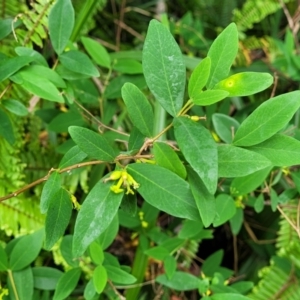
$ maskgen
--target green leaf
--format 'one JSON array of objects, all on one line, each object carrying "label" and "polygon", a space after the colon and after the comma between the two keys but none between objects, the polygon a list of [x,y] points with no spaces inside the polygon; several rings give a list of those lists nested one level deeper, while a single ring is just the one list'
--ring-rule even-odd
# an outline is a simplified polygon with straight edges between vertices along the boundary
[{"label": "green leaf", "polygon": [[103,250],[100,244],[96,241],[94,241],[94,242],[90,244],[89,249],[89,255],[94,263],[98,265],[101,265],[103,263],[104,257]]},{"label": "green leaf", "polygon": [[130,151],[134,151],[138,152],[138,151],[143,145],[146,137],[135,127],[133,127],[130,133],[130,135],[128,143],[128,150]]},{"label": "green leaf", "polygon": [[224,251],[225,250],[221,249],[208,256],[204,262],[202,266],[202,270],[201,270],[205,275],[207,277],[213,277],[215,272],[217,271],[222,262],[222,260],[224,255]]},{"label": "green leaf", "polygon": [[117,155],[115,150],[111,147],[105,137],[91,130],[82,127],[74,126],[69,127],[69,132],[72,138],[81,150],[87,154],[92,158],[105,161],[113,161]]},{"label": "green leaf", "polygon": [[169,255],[164,259],[164,269],[169,280],[170,279],[171,279],[175,273],[177,266],[177,262],[175,258],[173,256]]},{"label": "green leaf", "polygon": [[101,181],[99,181],[91,190],[84,201],[78,214],[75,225],[73,241],[73,255],[77,257],[81,256],[90,244],[106,230],[114,218],[119,208],[123,195],[123,193],[116,194],[110,190],[110,184],[106,184]]},{"label": "green leaf", "polygon": [[23,57],[18,57],[10,58],[4,61],[5,62],[2,61],[0,65],[0,82],[3,81],[15,73],[23,67],[27,65],[34,60],[33,59],[32,57],[25,56],[21,56]]},{"label": "green leaf", "polygon": [[140,62],[135,59],[131,59],[127,58],[128,59],[119,59],[115,60],[113,66],[112,64],[113,69],[121,73],[126,74],[143,74],[143,70],[142,65]]},{"label": "green leaf", "polygon": [[165,248],[161,246],[158,246],[151,248],[144,251],[145,254],[157,260],[163,261],[166,257],[170,255],[170,251],[169,251]]},{"label": "green leaf", "polygon": [[[85,300],[94,300],[96,296],[96,292],[97,294],[93,281],[94,276],[88,282],[85,287],[83,296]],[[103,278],[102,274],[100,274],[100,279],[102,283]],[[97,268],[101,267],[102,266],[97,266],[96,269],[95,268],[94,273]],[[98,280],[97,281],[98,283]]]},{"label": "green leaf", "polygon": [[174,133],[179,146],[185,158],[200,177],[211,194],[215,193],[217,187],[218,173],[218,169],[217,146],[209,131],[200,124],[186,117],[179,117],[174,119]]},{"label": "green leaf", "polygon": [[163,167],[171,171],[179,176],[184,179],[186,178],[187,173],[185,168],[183,164],[176,153],[170,146],[165,143],[159,142],[155,142],[153,146],[153,150],[154,158],[156,162],[159,166]]},{"label": "green leaf", "polygon": [[199,63],[192,73],[188,84],[188,93],[190,98],[195,98],[200,94],[201,94],[202,90],[205,86],[207,82],[210,72],[211,63],[211,59],[208,57],[206,57]]},{"label": "green leaf", "polygon": [[219,82],[213,89],[220,89],[229,92],[229,97],[246,96],[254,94],[264,90],[273,84],[273,76],[268,73],[250,72],[241,72],[243,73],[238,73],[231,76]]},{"label": "green leaf", "polygon": [[14,114],[20,116],[24,116],[28,115],[28,110],[25,106],[24,104],[17,100],[12,99],[8,99],[6,100],[2,100],[2,105],[8,110]]},{"label": "green leaf", "polygon": [[37,96],[45,99],[51,101],[62,103],[64,103],[64,99],[60,92],[59,91],[53,83],[47,79],[43,77],[41,77],[35,73],[30,71],[31,70],[26,70],[26,72],[21,71],[17,74],[20,79],[21,77],[21,82],[20,84],[24,89],[33,94]]},{"label": "green leaf", "polygon": [[51,199],[49,205],[45,222],[45,249],[50,250],[63,234],[70,220],[72,211],[72,203],[70,198],[70,194],[63,188],[61,188],[51,196]]},{"label": "green leaf", "polygon": [[129,116],[134,126],[144,135],[151,138],[153,131],[153,111],[151,106],[148,100],[138,87],[131,83],[125,83],[122,89],[122,97],[124,101],[128,111]]},{"label": "green leaf", "polygon": [[36,289],[45,290],[55,290],[55,289],[57,285],[58,281],[63,274],[63,272],[55,268],[47,267],[35,267],[31,269],[34,277],[34,286]]},{"label": "green leaf", "polygon": [[188,185],[182,178],[166,169],[156,165],[144,164],[130,164],[127,168],[129,174],[141,185],[138,189],[139,194],[141,194],[146,201],[155,207],[174,216],[184,218],[195,220],[199,220],[199,214],[197,210],[196,205]]},{"label": "green leaf", "polygon": [[42,247],[44,236],[44,229],[35,232],[29,235],[25,236],[18,240],[11,253],[9,263],[9,268],[14,271],[20,270],[24,268],[33,262],[37,257]]},{"label": "green leaf", "polygon": [[105,266],[107,273],[108,277],[113,283],[120,284],[124,284],[124,285],[128,284],[132,284],[136,282],[136,278],[134,276],[119,268],[111,265],[107,265]]},{"label": "green leaf", "polygon": [[209,298],[212,300],[250,300],[250,298],[246,296],[238,294],[232,293],[218,293],[213,295]]},{"label": "green leaf", "polygon": [[61,176],[57,171],[53,171],[50,175],[45,184],[43,188],[40,200],[40,209],[41,213],[46,213],[50,204],[52,201],[53,197],[56,193],[61,187]]},{"label": "green leaf", "polygon": [[231,186],[231,190],[232,194],[239,195],[244,195],[248,193],[253,191],[262,184],[268,175],[272,167],[268,167],[266,168],[258,171],[246,176],[236,178],[232,181]]},{"label": "green leaf", "polygon": [[279,202],[279,198],[275,190],[271,188],[270,196],[271,200],[271,208],[273,212],[275,212],[277,208],[277,206]]},{"label": "green leaf", "polygon": [[264,156],[270,160],[274,166],[278,166],[282,167],[284,166],[288,167],[300,164],[300,141],[294,138],[281,134],[277,134],[265,141],[249,148],[248,149]]},{"label": "green leaf", "polygon": [[110,246],[113,242],[118,233],[119,229],[119,223],[118,214],[116,214],[112,221],[106,229],[105,231],[101,233],[97,240],[100,244],[103,250],[104,250]]},{"label": "green leaf", "polygon": [[81,40],[86,50],[90,56],[94,60],[96,64],[103,67],[110,68],[111,66],[111,60],[109,55],[105,47],[104,47],[98,42],[90,38],[84,37],[82,37]]},{"label": "green leaf", "polygon": [[157,100],[168,113],[174,117],[175,117],[182,107],[185,89],[186,73],[185,63],[180,49],[173,37],[167,28],[156,20],[152,20],[149,25],[147,34],[144,45],[143,54],[143,66],[145,79],[150,90]]},{"label": "green leaf", "polygon": [[180,291],[185,291],[197,289],[200,284],[200,279],[193,275],[185,272],[180,271],[176,271],[170,280],[165,273],[156,277],[155,282],[156,282],[163,285],[175,290]]},{"label": "green leaf", "polygon": [[259,213],[263,211],[264,207],[264,198],[263,194],[260,194],[257,198],[254,204],[254,208],[256,213]]},{"label": "green leaf", "polygon": [[190,184],[191,190],[193,195],[200,214],[204,227],[207,227],[211,225],[215,217],[216,211],[215,206],[216,204],[215,199],[213,195],[209,193],[203,182],[197,174],[192,168],[188,168],[188,180]]},{"label": "green leaf", "polygon": [[127,194],[125,194],[122,200],[121,207],[122,211],[123,211],[127,214],[132,216],[133,217],[136,215],[137,211],[137,199],[136,194],[132,195],[132,194],[125,195]]},{"label": "green leaf", "polygon": [[213,90],[208,90],[204,91],[193,98],[191,99],[194,104],[204,106],[210,105],[220,101],[227,97],[229,94],[228,92],[220,89],[215,89]]},{"label": "green leaf", "polygon": [[0,244],[0,271],[6,271],[8,268],[8,259],[7,255],[5,251]]},{"label": "green leaf", "polygon": [[99,77],[100,75],[97,69],[86,54],[83,53],[76,50],[72,50],[59,55],[59,59],[62,65],[69,70],[74,72],[92,77]]},{"label": "green leaf", "polygon": [[13,145],[15,141],[14,132],[12,124],[10,119],[6,112],[0,107],[0,136],[4,137],[9,143],[9,144]]},{"label": "green leaf", "polygon": [[6,18],[8,19],[4,19],[0,20],[0,40],[4,39],[7,36],[12,32],[12,25],[14,25],[14,19],[10,18]]},{"label": "green leaf", "polygon": [[54,295],[53,300],[62,300],[67,298],[72,292],[76,287],[80,277],[81,273],[81,269],[79,268],[74,268],[65,273],[59,280]]},{"label": "green leaf", "polygon": [[35,62],[46,67],[48,67],[48,63],[47,62],[43,55],[38,52],[37,51],[27,47],[16,47],[14,50],[18,56],[23,56],[32,57],[34,62]]},{"label": "green leaf", "polygon": [[59,166],[60,169],[62,169],[75,164],[82,162],[87,156],[87,154],[79,149],[79,148],[77,145],[73,147],[68,151],[66,153],[61,160]]},{"label": "green leaf", "polygon": [[49,27],[50,39],[55,52],[59,55],[62,53],[66,46],[72,33],[74,25],[75,15],[71,0],[58,0],[52,8],[49,15]]},{"label": "green leaf", "polygon": [[268,100],[263,103],[250,114],[243,122],[236,132],[233,142],[236,146],[250,146],[258,144],[268,139],[284,127],[291,119],[300,106],[300,91],[295,91],[275,97]]},{"label": "green leaf", "polygon": [[[10,300],[25,300],[32,299],[34,290],[34,284],[32,271],[33,270],[29,267],[22,270],[12,272],[13,284],[9,275],[8,279],[8,283]],[[15,297],[15,291],[17,294],[18,298]],[[27,248],[29,244],[28,243]]]},{"label": "green leaf", "polygon": [[235,120],[235,119],[223,114],[218,113],[214,113],[212,116],[212,121],[216,132],[219,137],[225,142],[229,144],[232,143],[233,138],[234,134],[240,125],[238,121]]},{"label": "green leaf", "polygon": [[232,197],[228,195],[224,194],[219,194],[216,198],[216,214],[215,219],[213,223],[214,228],[223,224],[234,216],[236,212],[236,208],[235,203]]},{"label": "green leaf", "polygon": [[107,272],[105,268],[101,265],[100,265],[96,267],[93,273],[93,278],[92,278],[95,289],[98,294],[101,294],[105,287],[107,283]]},{"label": "green leaf", "polygon": [[228,76],[232,63],[233,63],[238,51],[238,31],[236,25],[232,23],[226,27],[219,36],[215,39],[210,48],[207,56],[211,58],[211,69],[209,78],[207,86],[210,89],[214,87],[216,83],[217,83]]},{"label": "green leaf", "polygon": [[72,254],[72,253],[73,235],[64,235],[61,241],[60,246],[60,250],[61,254],[66,262],[67,262],[67,264],[73,267],[78,267],[79,265],[79,260],[74,260]]},{"label": "green leaf", "polygon": [[252,173],[265,168],[271,165],[271,162],[264,156],[249,150],[248,150],[230,145],[220,144],[218,147],[218,165],[219,177],[231,178],[245,176]]},{"label": "green leaf", "polygon": [[237,208],[236,211],[235,215],[229,220],[231,229],[233,235],[237,235],[239,233],[242,226],[244,220],[244,216],[243,209],[241,208]]}]

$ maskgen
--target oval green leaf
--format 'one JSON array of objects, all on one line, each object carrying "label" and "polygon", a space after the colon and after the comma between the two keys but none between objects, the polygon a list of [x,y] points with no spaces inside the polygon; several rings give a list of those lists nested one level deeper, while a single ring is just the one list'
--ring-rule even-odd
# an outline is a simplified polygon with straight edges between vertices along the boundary
[{"label": "oval green leaf", "polygon": [[200,284],[200,279],[193,275],[185,272],[180,271],[176,271],[170,280],[165,273],[156,277],[155,281],[158,283],[178,291],[185,291],[197,289]]},{"label": "oval green leaf", "polygon": [[146,201],[155,207],[174,216],[184,218],[195,220],[199,220],[199,214],[197,210],[196,205],[190,190],[188,183],[177,175],[166,169],[156,165],[146,164],[130,164],[127,168],[128,171],[140,185],[137,191],[141,194]]},{"label": "oval green leaf", "polygon": [[186,170],[183,164],[179,158],[177,154],[170,146],[165,143],[160,142],[156,142],[153,146],[153,150],[154,158],[156,162],[158,165],[167,169],[176,174],[182,178],[185,179],[187,174]]},{"label": "oval green leaf", "polygon": [[261,143],[254,146],[247,148],[250,150],[260,154],[264,156],[270,160],[274,166],[284,167],[284,166],[288,167],[300,164],[300,141],[292,137],[281,134],[277,134],[269,139]]},{"label": "oval green leaf", "polygon": [[47,267],[33,267],[32,270],[34,278],[34,286],[36,289],[45,290],[55,290],[55,289],[57,285],[58,281],[63,274],[63,272],[55,268]]},{"label": "oval green leaf", "polygon": [[236,25],[232,23],[226,27],[222,32],[214,41],[211,46],[207,55],[211,60],[211,69],[210,74],[207,85],[207,88],[211,89],[220,81],[227,77],[229,73],[232,63],[233,63],[238,51],[238,31]]},{"label": "oval green leaf", "polygon": [[87,154],[92,158],[109,162],[114,160],[117,155],[115,151],[109,144],[105,137],[91,130],[82,127],[76,126],[69,126],[69,132],[72,138],[81,150]]},{"label": "oval green leaf", "polygon": [[124,284],[124,285],[128,284],[132,284],[136,282],[136,278],[132,275],[123,270],[118,267],[116,267],[111,265],[107,265],[105,266],[107,273],[108,277],[113,283],[120,284]]},{"label": "oval green leaf", "polygon": [[59,59],[62,65],[67,69],[74,72],[92,77],[99,77],[100,75],[97,69],[87,55],[83,53],[76,50],[72,50],[59,55]]},{"label": "oval green leaf", "polygon": [[6,100],[2,100],[2,102],[1,102],[5,108],[14,114],[20,116],[25,116],[28,114],[28,110],[25,106],[24,104],[17,100],[12,99],[8,99]]},{"label": "oval green leaf", "polygon": [[1,136],[6,139],[9,143],[9,144],[13,145],[15,141],[14,132],[12,124],[10,119],[6,112],[0,107],[0,136]]},{"label": "oval green leaf", "polygon": [[60,162],[59,167],[60,168],[62,169],[75,164],[82,162],[87,156],[87,155],[85,152],[81,151],[79,147],[77,145],[73,147],[68,151],[66,153],[63,157]]},{"label": "oval green leaf", "polygon": [[220,144],[222,145],[218,145],[218,171],[219,177],[231,178],[245,176],[252,173],[265,168],[271,165],[271,162],[264,156],[252,151],[230,145]]},{"label": "oval green leaf", "polygon": [[91,190],[84,201],[78,214],[75,225],[73,241],[73,255],[77,257],[81,256],[90,244],[103,233],[113,220],[119,208],[123,195],[123,193],[116,194],[110,190],[110,184],[106,184],[101,181],[99,181]]},{"label": "oval green leaf", "polygon": [[152,20],[149,25],[143,51],[143,66],[145,79],[150,90],[165,110],[171,115],[175,117],[181,108],[183,103],[186,77],[186,68],[181,51],[175,40],[167,28],[156,20]]},{"label": "oval green leaf", "polygon": [[153,131],[153,111],[151,105],[148,100],[138,87],[131,83],[125,83],[121,90],[123,99],[127,108],[129,116],[134,126],[144,135],[151,138]]},{"label": "oval green leaf", "polygon": [[243,73],[238,73],[231,76],[223,80],[216,85],[213,89],[220,89],[229,92],[229,97],[246,96],[254,94],[264,90],[273,84],[273,76],[268,73],[250,72],[241,72]]},{"label": "oval green leaf", "polygon": [[45,222],[45,249],[50,250],[63,234],[69,222],[71,217],[72,207],[72,202],[69,194],[65,189],[61,188],[51,196],[51,199],[49,205]]},{"label": "oval green leaf", "polygon": [[213,90],[207,90],[199,94],[193,98],[191,99],[194,104],[204,106],[210,105],[220,101],[227,97],[229,94],[229,92],[219,89]]},{"label": "oval green leaf", "polygon": [[75,15],[71,0],[58,0],[54,5],[51,10],[49,16],[49,27],[50,39],[55,52],[59,55],[62,53],[66,46],[72,33],[74,25]]},{"label": "oval green leaf", "polygon": [[250,114],[243,122],[237,131],[233,141],[234,145],[239,146],[250,146],[258,144],[268,139],[284,127],[291,119],[300,106],[300,91],[295,91],[272,98],[263,103]]},{"label": "oval green leaf", "polygon": [[188,93],[190,98],[195,98],[201,93],[207,82],[210,72],[211,63],[211,59],[208,57],[206,57],[199,63],[192,73],[188,84]]},{"label": "oval green leaf", "polygon": [[81,273],[81,269],[79,268],[74,268],[65,273],[59,280],[54,294],[53,300],[62,300],[67,298],[72,292],[76,287],[80,277]]},{"label": "oval green leaf", "polygon": [[106,269],[101,265],[100,265],[95,268],[92,279],[93,280],[93,284],[95,289],[98,294],[101,294],[105,287],[107,283],[107,280],[108,278]]},{"label": "oval green leaf", "polygon": [[209,193],[214,194],[217,187],[218,173],[218,169],[217,146],[209,131],[200,124],[186,117],[179,117],[174,120],[174,131],[176,139],[181,150],[185,157],[185,158],[200,177],[204,183]]},{"label": "oval green leaf", "polygon": [[216,215],[213,224],[214,228],[223,224],[234,216],[236,212],[236,208],[235,203],[232,197],[226,194],[219,194],[216,198]]},{"label": "oval green leaf", "polygon": [[[42,247],[44,236],[44,230],[42,229],[23,237],[17,242],[12,251],[10,257],[9,264],[9,268],[14,271],[20,270],[32,263],[37,257]],[[30,245],[30,247],[27,246]]]}]

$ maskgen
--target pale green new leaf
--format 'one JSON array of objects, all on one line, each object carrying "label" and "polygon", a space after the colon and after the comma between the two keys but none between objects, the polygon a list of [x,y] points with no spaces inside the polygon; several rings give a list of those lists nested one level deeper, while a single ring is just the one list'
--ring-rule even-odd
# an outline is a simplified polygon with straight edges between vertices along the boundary
[{"label": "pale green new leaf", "polygon": [[49,205],[45,222],[45,249],[50,250],[63,234],[69,222],[71,217],[72,207],[72,203],[70,194],[64,189],[60,188],[57,192],[51,195],[51,199]]},{"label": "pale green new leaf", "polygon": [[236,212],[236,208],[235,203],[232,197],[226,194],[219,194],[216,198],[216,215],[213,224],[214,228],[223,224],[234,216]]},{"label": "pale green new leaf", "polygon": [[217,188],[218,172],[218,167],[217,146],[209,131],[200,124],[186,117],[179,117],[174,120],[174,133],[180,149],[184,155],[185,159],[189,162],[191,166],[201,178],[209,192],[209,193],[214,194]]},{"label": "pale green new leaf", "polygon": [[102,293],[107,283],[107,272],[105,268],[101,265],[98,265],[95,269],[93,273],[93,277],[92,278],[94,287],[98,294]]},{"label": "pale green new leaf", "polygon": [[218,171],[219,177],[231,178],[245,176],[252,173],[265,168],[271,165],[271,161],[264,156],[254,152],[241,148],[230,145],[220,144],[218,147]]},{"label": "pale green new leaf", "polygon": [[106,49],[98,42],[90,38],[86,37],[82,37],[81,40],[86,50],[90,56],[95,62],[98,65],[103,67],[110,68],[111,64],[111,60],[109,55]]},{"label": "pale green new leaf", "polygon": [[79,51],[75,50],[71,50],[60,55],[59,59],[62,65],[67,69],[74,72],[92,77],[99,77],[100,75],[97,69],[87,55]]},{"label": "pale green new leaf", "polygon": [[37,257],[42,247],[44,236],[44,231],[45,230],[41,229],[29,235],[23,236],[15,245],[10,255],[9,264],[9,268],[14,271],[20,270],[24,268],[33,262]]},{"label": "pale green new leaf", "polygon": [[115,150],[111,147],[106,138],[99,134],[91,130],[82,127],[76,126],[69,126],[69,132],[72,138],[81,150],[87,154],[92,158],[105,161],[113,161],[117,155]]},{"label": "pale green new leaf", "polygon": [[189,180],[191,190],[193,195],[200,214],[204,227],[207,227],[211,225],[215,217],[216,212],[215,207],[216,204],[215,199],[213,195],[209,193],[203,182],[198,175],[191,167],[187,168],[188,174],[188,182]]},{"label": "pale green new leaf", "polygon": [[51,202],[53,198],[56,193],[61,187],[61,176],[57,171],[53,171],[50,175],[45,184],[43,188],[40,200],[40,209],[41,213],[46,213]]},{"label": "pale green new leaf", "polygon": [[157,164],[162,167],[168,169],[184,179],[186,178],[187,173],[185,168],[183,164],[179,158],[177,154],[170,146],[165,143],[160,142],[156,142],[153,146],[153,150],[154,158]]},{"label": "pale green new leaf", "polygon": [[268,73],[250,72],[241,72],[243,73],[238,73],[231,76],[223,80],[216,85],[213,89],[220,89],[229,92],[229,97],[246,96],[254,94],[264,90],[273,84],[273,76]]},{"label": "pale green new leaf", "polygon": [[151,105],[148,100],[138,87],[131,83],[125,83],[122,88],[121,93],[122,91],[122,97],[124,101],[128,111],[129,116],[134,126],[144,135],[148,137],[152,137],[153,127],[153,111]]},{"label": "pale green new leaf", "polygon": [[235,146],[250,146],[258,144],[268,139],[284,127],[291,119],[300,106],[300,91],[295,91],[275,97],[268,100],[263,103],[250,114],[243,122],[236,132],[233,142]]},{"label": "pale green new leaf", "polygon": [[207,82],[210,73],[211,61],[211,60],[208,56],[201,61],[193,71],[190,78],[188,85],[188,93],[190,98],[195,98],[201,93]]},{"label": "pale green new leaf", "polygon": [[200,279],[197,277],[189,273],[180,271],[176,271],[170,280],[165,273],[156,277],[155,281],[158,283],[178,291],[185,291],[197,289],[200,284]]},{"label": "pale green new leaf", "polygon": [[185,89],[186,73],[185,63],[180,49],[175,40],[167,28],[156,20],[152,20],[149,25],[147,34],[144,45],[143,54],[143,67],[145,79],[150,90],[165,110],[174,118],[182,107]]},{"label": "pale green new leaf", "polygon": [[146,201],[155,207],[174,216],[184,218],[195,220],[199,220],[199,214],[197,210],[196,205],[190,190],[188,183],[177,175],[166,169],[156,165],[146,164],[130,164],[127,168],[129,173],[140,185],[137,191],[141,194]]},{"label": "pale green new leaf", "polygon": [[76,220],[73,241],[73,256],[77,257],[81,256],[90,244],[103,233],[113,220],[119,208],[123,195],[123,193],[116,194],[110,190],[110,184],[103,183],[102,181],[99,181],[92,189],[87,196],[81,207]]},{"label": "pale green new leaf", "polygon": [[227,97],[229,94],[229,92],[219,89],[215,89],[213,90],[207,90],[200,93],[193,98],[191,99],[194,104],[204,106],[210,105],[220,101]]},{"label": "pale green new leaf", "polygon": [[238,31],[236,25],[232,23],[226,27],[222,32],[214,41],[211,46],[207,55],[211,60],[211,69],[209,79],[207,84],[207,88],[211,89],[220,81],[227,77],[229,73],[232,63],[233,63],[238,51]]},{"label": "pale green new leaf", "polygon": [[110,265],[106,265],[105,267],[107,272],[108,279],[117,284],[132,284],[136,282],[136,278],[132,275],[121,269],[121,268]]},{"label": "pale green new leaf", "polygon": [[224,114],[216,113],[215,112],[212,116],[212,121],[216,132],[219,137],[225,142],[229,144],[232,142],[234,134],[240,125],[238,121]]},{"label": "pale green new leaf", "polygon": [[54,5],[51,10],[49,16],[49,26],[50,40],[55,51],[59,56],[63,52],[68,42],[73,30],[75,17],[74,11],[71,0],[58,0]]},{"label": "pale green new leaf", "polygon": [[64,274],[59,280],[54,294],[53,300],[62,300],[67,298],[72,292],[76,287],[80,278],[81,273],[81,269],[79,268],[74,268],[65,273]]},{"label": "pale green new leaf", "polygon": [[274,166],[287,167],[296,165],[300,165],[300,141],[292,137],[281,134],[277,134],[272,137],[261,143],[254,146],[247,148],[250,150],[265,156],[271,161]]}]

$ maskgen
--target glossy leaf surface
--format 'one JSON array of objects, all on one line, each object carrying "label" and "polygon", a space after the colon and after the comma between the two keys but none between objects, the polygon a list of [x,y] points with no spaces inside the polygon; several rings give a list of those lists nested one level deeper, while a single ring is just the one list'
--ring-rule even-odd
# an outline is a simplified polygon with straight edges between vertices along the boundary
[{"label": "glossy leaf surface", "polygon": [[205,106],[213,104],[222,100],[228,96],[229,94],[229,92],[219,89],[216,89],[212,90],[207,90],[199,94],[193,98],[192,97],[192,102],[197,105]]},{"label": "glossy leaf surface", "polygon": [[217,187],[218,169],[217,147],[209,131],[200,124],[186,117],[179,117],[174,120],[174,133],[180,149],[191,166],[201,178],[209,192],[214,195]]},{"label": "glossy leaf surface", "polygon": [[263,103],[257,108],[246,118],[237,131],[234,138],[233,143],[238,146],[250,146],[258,144],[268,139],[284,127],[290,120],[300,106],[300,91],[295,91],[275,97],[268,100]]},{"label": "glossy leaf surface", "polygon": [[185,88],[186,72],[185,63],[180,49],[173,37],[167,28],[156,20],[152,20],[149,25],[143,51],[143,65],[144,75],[149,89],[167,112],[174,117],[178,113],[182,106]]},{"label": "glossy leaf surface", "polygon": [[195,220],[199,220],[199,216],[196,205],[188,185],[184,180],[177,175],[166,169],[156,165],[144,164],[130,164],[127,168],[129,173],[140,185],[137,191],[141,194],[146,201],[155,207],[174,216]]}]

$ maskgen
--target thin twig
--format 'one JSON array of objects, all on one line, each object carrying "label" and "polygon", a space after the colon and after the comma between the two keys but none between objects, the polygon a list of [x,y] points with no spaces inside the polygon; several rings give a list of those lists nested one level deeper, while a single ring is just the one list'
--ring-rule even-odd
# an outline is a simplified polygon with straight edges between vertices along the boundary
[{"label": "thin twig", "polygon": [[275,94],[277,87],[278,81],[278,77],[277,72],[274,72],[274,83],[270,97],[271,98],[273,98]]}]

